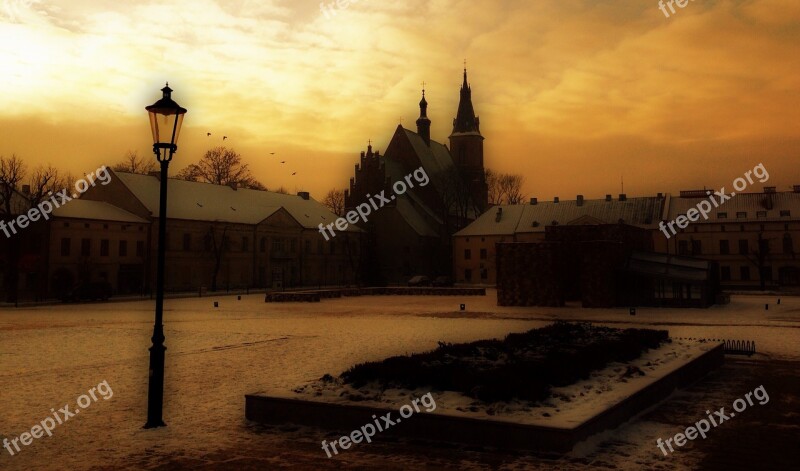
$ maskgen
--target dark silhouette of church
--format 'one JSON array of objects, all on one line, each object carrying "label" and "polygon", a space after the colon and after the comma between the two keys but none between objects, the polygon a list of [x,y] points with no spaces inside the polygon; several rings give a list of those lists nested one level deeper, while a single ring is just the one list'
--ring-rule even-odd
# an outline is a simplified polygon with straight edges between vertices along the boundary
[{"label": "dark silhouette of church", "polygon": [[431,182],[424,186],[417,185],[371,215],[368,222],[359,226],[367,232],[362,259],[362,277],[368,284],[403,283],[414,275],[450,276],[452,271],[452,235],[478,217],[488,207],[488,194],[484,166],[483,137],[480,131],[480,120],[475,114],[472,99],[472,92],[465,68],[458,109],[449,138],[450,147],[431,139],[431,121],[427,115],[428,103],[423,89],[416,132],[398,125],[384,154],[373,150],[371,142],[366,152],[361,152],[360,163],[355,165],[355,174],[345,195],[345,205],[348,211],[384,190],[387,196],[393,194],[392,185],[422,166]]}]

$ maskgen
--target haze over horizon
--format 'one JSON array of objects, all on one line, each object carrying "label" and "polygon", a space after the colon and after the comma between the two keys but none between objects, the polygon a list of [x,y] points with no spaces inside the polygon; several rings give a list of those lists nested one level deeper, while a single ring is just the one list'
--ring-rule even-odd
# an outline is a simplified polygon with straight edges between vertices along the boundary
[{"label": "haze over horizon", "polygon": [[189,109],[170,175],[198,160],[208,148],[223,144],[240,152],[256,177],[271,189],[308,190],[319,200],[330,187],[346,188],[360,154],[371,138],[374,148],[383,151],[401,119],[404,127],[415,130],[422,81],[426,82],[433,139],[447,144],[456,110],[465,57],[486,148],[486,167],[524,175],[526,194],[545,200],[620,193],[622,176],[626,193],[633,196],[692,189],[730,187],[731,181],[762,162],[771,174],[767,185],[785,189],[800,182],[797,170],[800,112],[800,59],[800,3],[787,0],[739,0],[692,2],[667,19],[654,1],[543,0],[535,3],[510,0],[448,0],[358,1],[325,17],[317,1],[264,0],[141,2],[134,5],[102,0],[0,0],[0,87],[0,155],[18,154],[30,167],[46,162],[77,174],[120,161],[129,149],[151,157],[151,137],[144,107],[155,101],[168,80],[177,102]]}]

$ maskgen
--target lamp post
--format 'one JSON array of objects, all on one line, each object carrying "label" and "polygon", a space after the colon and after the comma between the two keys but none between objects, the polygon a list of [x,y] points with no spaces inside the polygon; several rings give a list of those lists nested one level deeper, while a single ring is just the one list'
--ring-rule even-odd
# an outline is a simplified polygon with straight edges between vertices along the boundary
[{"label": "lamp post", "polygon": [[163,324],[164,274],[166,226],[168,165],[177,149],[177,142],[186,109],[179,106],[171,97],[171,90],[167,84],[162,90],[164,96],[155,103],[147,107],[154,141],[153,150],[160,165],[160,194],[157,261],[155,319],[150,356],[147,421],[144,428],[153,428],[166,426],[162,419],[165,355]]}]

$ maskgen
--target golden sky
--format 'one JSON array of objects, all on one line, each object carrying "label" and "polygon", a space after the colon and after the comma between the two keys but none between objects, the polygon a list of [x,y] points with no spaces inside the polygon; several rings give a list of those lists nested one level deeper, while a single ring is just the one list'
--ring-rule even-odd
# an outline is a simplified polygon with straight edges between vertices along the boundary
[{"label": "golden sky", "polygon": [[158,99],[165,80],[170,82],[175,100],[189,109],[171,174],[222,142],[242,153],[257,178],[268,186],[311,191],[319,200],[330,187],[346,188],[359,154],[371,138],[376,149],[384,150],[399,120],[414,130],[422,81],[426,81],[433,139],[446,143],[457,107],[463,60],[467,58],[474,103],[485,139],[485,164],[493,170],[524,174],[527,194],[544,200],[619,193],[621,176],[629,196],[724,185],[761,162],[770,172],[770,184],[781,188],[800,183],[800,2],[796,0],[694,0],[667,19],[654,0],[358,0],[324,15],[317,0],[176,0],[121,2],[114,0],[0,0],[0,156],[16,153],[32,166],[47,161],[77,174],[116,162],[130,149],[151,156],[151,137],[144,107]]}]

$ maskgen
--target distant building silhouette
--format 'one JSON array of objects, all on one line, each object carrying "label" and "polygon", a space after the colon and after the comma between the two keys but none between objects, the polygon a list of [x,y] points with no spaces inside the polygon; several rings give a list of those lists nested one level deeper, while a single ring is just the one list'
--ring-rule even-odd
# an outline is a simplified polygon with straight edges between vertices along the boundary
[{"label": "distant building silhouette", "polygon": [[393,194],[392,185],[401,180],[421,166],[432,181],[425,187],[416,186],[370,216],[369,222],[361,227],[368,232],[364,265],[370,269],[363,277],[369,283],[402,283],[414,275],[450,275],[452,264],[452,234],[474,220],[488,205],[488,193],[485,178],[483,140],[472,102],[472,93],[465,68],[459,105],[450,136],[450,148],[431,138],[432,123],[427,114],[428,102],[423,88],[416,133],[398,124],[384,155],[369,145],[355,166],[355,172],[345,196],[346,209],[350,210],[368,201],[369,197],[384,191],[387,197]]}]

